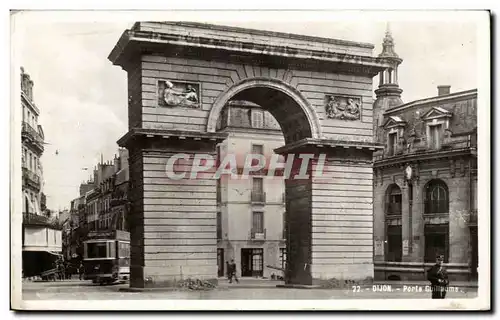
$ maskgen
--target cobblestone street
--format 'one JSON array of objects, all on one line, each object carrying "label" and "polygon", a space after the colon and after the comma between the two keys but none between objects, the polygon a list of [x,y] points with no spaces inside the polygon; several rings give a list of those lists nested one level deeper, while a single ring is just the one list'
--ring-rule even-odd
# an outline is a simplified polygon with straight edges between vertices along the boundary
[{"label": "cobblestone street", "polygon": [[[384,287],[388,291],[374,291],[373,285],[356,288],[336,289],[314,289],[280,288],[275,287],[281,282],[261,280],[244,279],[238,284],[229,284],[224,280],[220,280],[218,288],[210,291],[166,291],[125,292],[120,290],[127,288],[128,284],[101,286],[84,281],[38,282],[29,282],[23,283],[23,300],[143,300],[154,299],[158,300],[179,299],[213,299],[217,300],[268,299],[280,300],[295,299],[303,300],[332,299],[426,299],[430,298],[430,292],[425,292],[425,284],[409,286],[414,289],[410,292],[404,290],[402,285],[398,284]],[[473,298],[477,296],[477,288],[457,287],[458,292],[448,292],[447,298]],[[421,288],[422,292],[415,292],[415,288]],[[376,290],[384,290],[380,285]]]}]

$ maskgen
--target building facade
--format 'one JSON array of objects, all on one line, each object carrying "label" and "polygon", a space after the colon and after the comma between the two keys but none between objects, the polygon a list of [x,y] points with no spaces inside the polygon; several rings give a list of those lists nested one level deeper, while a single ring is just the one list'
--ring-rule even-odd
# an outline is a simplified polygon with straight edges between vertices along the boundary
[{"label": "building facade", "polygon": [[50,215],[50,211],[46,210],[46,197],[43,193],[43,170],[41,160],[44,149],[44,135],[42,127],[39,123],[40,109],[34,104],[33,90],[34,84],[29,75],[21,67],[21,95],[22,117],[21,135],[22,147],[22,208],[23,220],[22,233],[23,255],[23,274],[27,277],[38,275],[42,272],[51,268],[53,262],[61,252],[62,248],[61,228],[57,218]]},{"label": "building facade", "polygon": [[124,149],[120,149],[118,155],[111,161],[105,162],[101,161],[95,168],[91,179],[84,183],[80,184],[79,192],[80,196],[71,201],[70,210],[70,216],[67,220],[66,225],[66,232],[64,246],[65,257],[76,265],[80,262],[84,255],[83,243],[87,238],[89,232],[102,231],[113,231],[117,230],[128,231],[128,184],[129,180],[128,171],[128,151]]},{"label": "building facade", "polygon": [[[252,174],[247,178],[237,179],[224,175],[217,181],[217,238],[218,276],[224,276],[226,272],[226,263],[234,259],[237,266],[237,274],[243,277],[263,277],[270,278],[274,275],[282,277],[284,273],[278,269],[284,269],[286,258],[286,248],[284,226],[285,203],[284,195],[285,191],[283,177],[265,177],[265,171]],[[275,149],[284,145],[283,135],[278,124],[272,115],[255,104],[244,101],[231,101],[222,112],[218,125],[218,131],[228,133],[228,138],[217,146],[217,152],[219,161],[229,154],[235,155],[239,177],[242,172],[247,154],[261,154],[268,162]]]},{"label": "building facade", "polygon": [[449,86],[439,86],[436,96],[405,103],[401,99],[402,91],[398,84],[398,68],[402,61],[395,52],[392,36],[388,31],[384,39],[381,56],[393,62],[393,67],[379,74],[380,82],[374,105],[374,140],[384,145],[384,150],[374,154],[374,245],[375,279],[384,280],[410,279],[425,280],[425,271],[433,264],[438,254],[444,255],[450,278],[457,280],[470,280],[477,277],[478,256],[477,241],[477,89],[452,93]]}]

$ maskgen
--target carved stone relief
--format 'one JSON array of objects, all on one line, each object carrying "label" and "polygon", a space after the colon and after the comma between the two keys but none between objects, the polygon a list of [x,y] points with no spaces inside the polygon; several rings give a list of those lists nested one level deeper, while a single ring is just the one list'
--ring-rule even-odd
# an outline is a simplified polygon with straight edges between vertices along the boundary
[{"label": "carved stone relief", "polygon": [[355,97],[335,95],[326,95],[326,113],[327,117],[331,119],[350,120],[359,120],[361,113],[361,97]]},{"label": "carved stone relief", "polygon": [[164,107],[179,107],[198,108],[201,106],[200,91],[200,85],[196,83],[190,83],[166,80],[159,80],[158,83],[158,105]]}]

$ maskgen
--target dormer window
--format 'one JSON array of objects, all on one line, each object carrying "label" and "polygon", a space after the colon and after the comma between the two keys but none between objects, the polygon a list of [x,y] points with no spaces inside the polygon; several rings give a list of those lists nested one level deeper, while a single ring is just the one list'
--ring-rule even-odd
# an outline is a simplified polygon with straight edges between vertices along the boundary
[{"label": "dormer window", "polygon": [[404,131],[405,125],[406,127],[406,122],[401,119],[400,117],[396,116],[389,116],[385,122],[383,126],[387,134],[387,156],[393,156],[398,154],[398,146],[399,140],[403,137]]},{"label": "dormer window", "polygon": [[263,110],[252,110],[251,113],[251,124],[253,128],[263,128],[264,124],[264,117]]},{"label": "dormer window", "polygon": [[427,142],[429,149],[435,150],[439,150],[442,145],[445,130],[449,128],[449,120],[452,116],[451,112],[443,108],[439,107],[434,107],[422,116],[422,120],[426,123],[426,128]]},{"label": "dormer window", "polygon": [[429,145],[429,148],[435,150],[439,150],[441,147],[442,140],[443,134],[443,125],[441,124],[430,124],[429,127],[429,137],[428,141]]},{"label": "dormer window", "polygon": [[390,133],[388,137],[388,155],[391,156],[395,155],[397,147],[397,132],[392,132],[394,133]]}]

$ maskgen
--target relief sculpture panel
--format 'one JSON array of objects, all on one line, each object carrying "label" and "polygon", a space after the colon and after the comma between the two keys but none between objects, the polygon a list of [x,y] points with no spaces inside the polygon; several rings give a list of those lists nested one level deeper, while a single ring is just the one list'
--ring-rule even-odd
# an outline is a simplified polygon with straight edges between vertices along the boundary
[{"label": "relief sculpture panel", "polygon": [[162,107],[178,107],[199,108],[201,104],[200,101],[200,85],[196,83],[190,83],[166,80],[159,80],[158,83],[158,105]]},{"label": "relief sculpture panel", "polygon": [[326,99],[326,113],[327,117],[331,119],[350,120],[360,120],[361,112],[361,97],[355,97],[335,95],[327,95],[325,101]]}]

